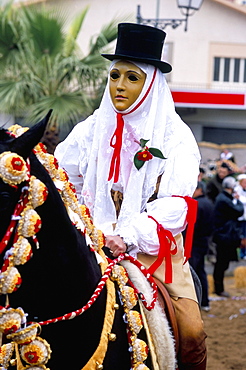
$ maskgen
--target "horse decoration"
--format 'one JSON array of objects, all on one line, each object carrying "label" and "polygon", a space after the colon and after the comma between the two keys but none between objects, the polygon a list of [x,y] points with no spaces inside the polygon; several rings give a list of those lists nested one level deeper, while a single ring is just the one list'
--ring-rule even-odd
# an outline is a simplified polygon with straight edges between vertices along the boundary
[{"label": "horse decoration", "polygon": [[87,208],[78,203],[74,188],[54,157],[46,152],[44,145],[39,142],[42,137],[50,116],[51,110],[44,119],[30,129],[15,125],[8,130],[0,129],[0,248],[1,260],[0,283],[0,362],[2,369],[33,370],[45,370],[49,365],[51,370],[95,370],[99,369],[110,370],[154,370],[175,369],[176,363],[173,337],[169,326],[161,308],[157,301],[157,288],[155,282],[142,265],[127,254],[121,255],[115,260],[109,259],[104,252],[104,235],[94,225]]}]

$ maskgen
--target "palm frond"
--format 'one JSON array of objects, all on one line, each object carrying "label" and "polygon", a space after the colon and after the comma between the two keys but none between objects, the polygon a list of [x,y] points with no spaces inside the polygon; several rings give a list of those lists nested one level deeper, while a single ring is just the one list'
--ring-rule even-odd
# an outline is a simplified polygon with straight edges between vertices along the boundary
[{"label": "palm frond", "polygon": [[53,96],[43,97],[39,102],[32,105],[28,110],[26,115],[26,119],[31,124],[36,122],[40,120],[44,116],[46,111],[53,108],[52,116],[50,122],[51,126],[55,123],[59,126],[64,126],[77,123],[81,118],[91,114],[91,108],[88,102],[85,97],[77,92],[73,93],[65,94],[58,96]]},{"label": "palm frond", "polygon": [[26,15],[29,19],[29,23],[27,28],[27,32],[30,36],[34,47],[33,51],[36,55],[37,58],[45,54],[54,56],[60,51],[63,46],[64,40],[63,30],[63,26],[61,20],[52,13],[45,10],[41,10],[37,11],[34,7],[30,9],[26,9]]},{"label": "palm frond", "polygon": [[88,6],[83,9],[81,13],[79,13],[71,23],[66,35],[64,45],[64,56],[67,57],[71,55],[77,49],[77,45],[76,40],[81,30],[84,20],[89,8],[89,6]]},{"label": "palm frond", "polygon": [[119,22],[119,20],[113,20],[107,25],[102,27],[102,28],[98,36],[94,37],[91,38],[90,42],[90,46],[89,55],[93,55],[101,52],[104,47],[109,44],[116,39],[117,35],[117,26]]}]

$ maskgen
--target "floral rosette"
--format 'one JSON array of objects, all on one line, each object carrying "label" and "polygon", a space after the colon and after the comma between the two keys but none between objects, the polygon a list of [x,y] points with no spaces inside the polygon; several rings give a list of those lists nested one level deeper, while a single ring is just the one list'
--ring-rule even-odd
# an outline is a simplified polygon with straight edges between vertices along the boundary
[{"label": "floral rosette", "polygon": [[29,364],[34,365],[39,365],[46,364],[50,358],[51,352],[50,346],[47,341],[39,337],[38,337],[30,343],[28,344],[22,345],[20,349],[20,354],[23,360]]},{"label": "floral rosette", "polygon": [[72,210],[76,212],[79,210],[78,204],[78,200],[75,187],[71,182],[68,181],[64,183],[64,186],[62,192],[62,198],[63,198],[65,203],[67,203]]},{"label": "floral rosette", "polygon": [[0,294],[9,294],[17,290],[21,284],[22,280],[18,270],[14,266],[10,266],[3,272],[1,272],[0,277]]},{"label": "floral rosette", "polygon": [[3,367],[7,369],[9,365],[9,362],[13,354],[14,348],[14,343],[12,342],[10,343],[5,344],[0,347],[0,363]]},{"label": "floral rosette", "polygon": [[28,369],[29,370],[51,370],[44,365],[29,365],[31,366],[27,366],[23,369],[26,370]]},{"label": "floral rosette", "polygon": [[128,314],[128,320],[129,324],[133,331],[138,335],[143,326],[143,324],[141,316],[139,312],[134,310],[130,310]]},{"label": "floral rosette", "polygon": [[133,370],[150,370],[145,364],[141,363],[137,362],[139,363],[137,363],[133,366]]},{"label": "floral rosette", "polygon": [[136,357],[136,361],[141,363],[141,362],[145,361],[148,355],[148,348],[146,344],[143,340],[136,338],[133,343],[132,345],[133,347],[134,353]]},{"label": "floral rosette", "polygon": [[29,196],[28,198],[32,205],[32,206],[34,209],[39,206],[43,204],[46,200],[48,195],[48,191],[46,185],[34,176],[31,176],[30,180],[29,189]]},{"label": "floral rosette", "polygon": [[0,176],[4,182],[12,186],[19,184],[24,181],[29,179],[28,178],[28,169],[26,163],[22,157],[15,153],[9,152],[4,152],[0,154]]},{"label": "floral rosette", "polygon": [[25,328],[17,330],[17,331],[11,334],[7,335],[7,338],[12,341],[13,341],[18,344],[28,344],[34,340],[36,338],[39,325],[38,323],[33,323]]},{"label": "floral rosette", "polygon": [[17,124],[15,124],[11,126],[8,129],[8,131],[12,133],[17,137],[21,136],[22,134],[28,130],[30,129],[27,127],[23,127]]},{"label": "floral rosette", "polygon": [[12,263],[15,265],[21,265],[26,263],[32,256],[32,249],[30,244],[28,240],[25,238],[21,236],[19,236],[19,237],[12,247],[9,251],[10,254],[11,252],[12,259]]},{"label": "floral rosette", "polygon": [[18,229],[18,234],[23,236],[27,238],[33,236],[40,230],[42,223],[41,219],[37,212],[34,209],[26,207],[28,208],[25,208],[21,216],[22,216],[19,222]]},{"label": "floral rosette", "polygon": [[66,172],[60,167],[59,166],[57,173],[57,179],[65,182],[69,181],[69,178]]},{"label": "floral rosette", "polygon": [[28,369],[29,370],[51,370],[44,365],[29,365],[31,366],[27,366],[23,369],[26,370]]},{"label": "floral rosette", "polygon": [[5,335],[10,334],[20,329],[23,317],[25,316],[23,310],[19,309],[15,309],[11,308],[7,309],[3,308],[0,312],[0,332],[4,334]]},{"label": "floral rosette", "polygon": [[57,176],[57,174],[58,168],[59,168],[57,159],[51,154],[47,153],[42,150],[40,151],[38,150],[36,154],[37,154],[38,158],[44,166],[49,173],[53,181]]},{"label": "floral rosette", "polygon": [[119,265],[115,265],[112,272],[112,280],[114,280],[114,274],[115,276],[115,280],[118,280],[120,284],[125,285],[128,281],[128,276],[124,267]]},{"label": "floral rosette", "polygon": [[123,296],[125,299],[125,303],[128,310],[131,310],[137,303],[137,298],[133,288],[128,286],[123,286],[121,291]]}]

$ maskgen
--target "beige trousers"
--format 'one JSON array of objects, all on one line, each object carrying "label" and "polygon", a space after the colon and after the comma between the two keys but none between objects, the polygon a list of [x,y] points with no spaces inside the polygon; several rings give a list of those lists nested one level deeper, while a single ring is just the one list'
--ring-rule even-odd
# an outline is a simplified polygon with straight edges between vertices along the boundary
[{"label": "beige trousers", "polygon": [[184,298],[179,298],[178,300],[172,299],[177,321],[179,334],[179,347],[178,360],[179,370],[188,370],[192,369],[201,370],[206,370],[206,360],[207,354],[205,342],[206,337],[207,337],[203,327],[203,322],[201,317],[200,310],[198,304],[194,301],[190,299]]}]

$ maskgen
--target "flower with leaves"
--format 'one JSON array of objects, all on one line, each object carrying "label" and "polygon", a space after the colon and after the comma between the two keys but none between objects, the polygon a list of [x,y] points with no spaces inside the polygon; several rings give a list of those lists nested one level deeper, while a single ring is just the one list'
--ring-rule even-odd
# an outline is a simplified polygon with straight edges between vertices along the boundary
[{"label": "flower with leaves", "polygon": [[156,148],[150,147],[150,148],[146,146],[146,145],[149,140],[140,139],[140,142],[136,141],[141,147],[142,149],[137,152],[134,157],[134,163],[136,167],[138,170],[143,166],[145,162],[150,160],[154,157],[157,157],[161,159],[166,159],[160,150]]}]

